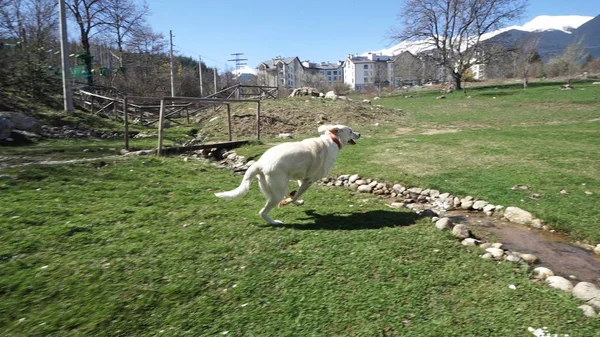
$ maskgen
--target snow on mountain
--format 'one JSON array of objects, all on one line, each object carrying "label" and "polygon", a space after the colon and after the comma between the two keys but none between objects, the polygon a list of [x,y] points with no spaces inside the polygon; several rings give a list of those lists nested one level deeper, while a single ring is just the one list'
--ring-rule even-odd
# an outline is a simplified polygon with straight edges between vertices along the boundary
[{"label": "snow on mountain", "polygon": [[249,74],[253,75],[257,75],[257,74],[256,70],[253,69],[246,65],[245,65],[237,69],[232,71],[232,74],[236,75]]},{"label": "snow on mountain", "polygon": [[523,25],[521,30],[532,32],[535,31],[560,30],[570,34],[570,30],[575,29],[594,18],[593,16],[582,16],[576,15],[558,16],[554,16],[542,15],[536,17],[531,21]]},{"label": "snow on mountain", "polygon": [[[481,40],[483,41],[510,30],[518,30],[531,32],[538,31],[545,31],[558,30],[570,34],[570,30],[575,29],[594,18],[593,16],[583,16],[575,15],[555,16],[541,15],[526,23],[521,26],[511,26],[499,29],[482,35]],[[420,52],[434,48],[424,44],[425,40],[419,41],[404,41],[389,48],[362,54],[364,56],[370,53],[386,55],[397,55],[404,51],[408,51],[414,54]]]}]

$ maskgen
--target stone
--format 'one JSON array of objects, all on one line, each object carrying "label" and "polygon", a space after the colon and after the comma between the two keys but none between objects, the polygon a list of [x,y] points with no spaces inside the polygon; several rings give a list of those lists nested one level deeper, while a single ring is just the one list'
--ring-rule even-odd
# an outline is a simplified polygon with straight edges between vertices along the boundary
[{"label": "stone", "polygon": [[450,195],[450,193],[442,193],[441,195],[440,193],[438,197],[441,199],[446,200],[444,199],[449,199]]},{"label": "stone", "polygon": [[277,138],[286,139],[293,139],[293,135],[289,133],[280,133]]},{"label": "stone", "polygon": [[522,260],[530,264],[534,264],[538,261],[538,257],[536,255],[527,253],[525,254],[521,254],[520,257]]},{"label": "stone", "polygon": [[334,91],[330,91],[325,94],[325,98],[328,99],[336,100],[340,97],[337,95],[336,95]]},{"label": "stone", "polygon": [[14,127],[14,123],[13,123],[9,120],[3,117],[0,117],[0,140],[10,138],[10,136]]},{"label": "stone", "polygon": [[509,221],[524,225],[529,225],[532,221],[534,219],[532,214],[531,213],[521,209],[517,207],[507,207],[505,211],[504,216]]},{"label": "stone", "polygon": [[428,189],[424,189],[420,194],[420,195],[425,196],[430,196],[430,191],[432,190]]},{"label": "stone", "polygon": [[597,314],[592,306],[585,304],[583,305],[577,307],[577,308],[582,310],[585,317],[596,317]]},{"label": "stone", "polygon": [[455,207],[459,207],[461,205],[461,201],[458,197],[454,197],[453,200],[453,206]]},{"label": "stone", "polygon": [[373,189],[373,186],[367,185],[359,185],[357,191],[360,193],[371,193]]},{"label": "stone", "polygon": [[493,248],[499,248],[499,249],[503,247],[503,244],[501,243],[492,243],[491,246]]},{"label": "stone", "polygon": [[476,210],[483,210],[483,208],[489,204],[487,201],[481,200],[479,200],[475,202],[474,203],[472,206],[473,209]]},{"label": "stone", "polygon": [[487,242],[486,243],[482,243],[480,246],[482,249],[486,249],[491,247],[491,243]]},{"label": "stone", "polygon": [[496,207],[495,205],[488,204],[484,206],[482,210],[486,213],[491,212],[493,212],[494,211]]},{"label": "stone", "polygon": [[499,248],[487,248],[485,251],[489,253],[495,258],[501,258],[504,254],[504,250],[503,250]]},{"label": "stone", "polygon": [[596,308],[596,309],[600,309],[600,288],[594,284],[589,282],[579,282],[572,290],[573,296],[581,300],[586,302],[586,304],[590,305]]},{"label": "stone", "polygon": [[406,189],[405,187],[399,184],[394,184],[392,188],[393,191],[398,194],[402,194]]},{"label": "stone", "polygon": [[338,181],[349,180],[350,175],[346,174],[342,175],[341,175],[337,177],[337,179]]},{"label": "stone", "polygon": [[450,230],[452,227],[452,222],[450,218],[446,217],[440,219],[435,223],[435,227],[441,230]]},{"label": "stone", "polygon": [[13,129],[21,130],[31,132],[38,134],[42,134],[42,125],[38,120],[34,118],[21,113],[15,112],[0,112],[0,117],[1,117],[9,121],[13,124]]},{"label": "stone", "polygon": [[434,198],[438,198],[440,196],[440,192],[437,190],[431,189],[429,194],[430,196],[430,197]]},{"label": "stone", "polygon": [[560,276],[550,276],[545,279],[546,284],[551,287],[557,289],[567,292],[571,292],[573,290],[573,286],[571,282],[565,278]]},{"label": "stone", "polygon": [[463,224],[458,224],[452,228],[452,234],[456,237],[460,239],[464,239],[468,237],[469,237],[469,232],[467,226]]},{"label": "stone", "polygon": [[466,210],[471,209],[474,204],[474,202],[473,200],[469,200],[465,198],[466,199],[462,199],[461,202],[460,206],[461,208]]},{"label": "stone", "polygon": [[488,252],[488,253],[483,254],[481,257],[481,258],[485,259],[489,259],[488,260],[493,258],[492,254]]},{"label": "stone", "polygon": [[537,229],[541,229],[543,226],[542,221],[539,219],[533,219],[531,222],[530,226]]},{"label": "stone", "polygon": [[354,183],[361,178],[360,177],[358,174],[354,174],[350,176],[349,177],[348,179],[349,183]]},{"label": "stone", "polygon": [[368,184],[367,180],[359,179],[353,182],[356,184],[359,185],[366,185]]},{"label": "stone", "polygon": [[391,207],[396,208],[400,208],[405,207],[405,204],[401,202],[392,202],[390,205]]},{"label": "stone", "polygon": [[512,254],[508,254],[506,255],[505,256],[505,260],[509,262],[520,262],[521,260],[521,259],[518,255]]},{"label": "stone", "polygon": [[476,246],[479,241],[473,238],[465,238],[465,239],[461,241],[461,244],[465,246]]},{"label": "stone", "polygon": [[599,255],[600,255],[600,244],[598,244],[593,250],[594,254]]},{"label": "stone", "polygon": [[423,190],[422,188],[414,187],[407,190],[410,194],[420,195]]}]

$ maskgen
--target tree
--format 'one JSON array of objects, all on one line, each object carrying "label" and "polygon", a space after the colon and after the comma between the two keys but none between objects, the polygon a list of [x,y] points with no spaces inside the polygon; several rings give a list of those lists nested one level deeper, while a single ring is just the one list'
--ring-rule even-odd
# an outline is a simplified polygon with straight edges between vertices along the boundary
[{"label": "tree", "polygon": [[540,38],[539,34],[535,34],[525,40],[520,42],[517,48],[516,61],[517,73],[523,76],[523,88],[527,90],[530,73],[534,65],[535,64],[539,64],[541,62],[541,58],[537,51],[539,46]]},{"label": "tree", "polygon": [[87,72],[87,83],[93,86],[92,65],[91,45],[90,40],[99,30],[106,23],[103,19],[103,12],[106,8],[105,4],[103,0],[67,0],[65,4],[74,18],[79,29],[81,44],[84,52],[82,56]]},{"label": "tree", "polygon": [[431,56],[439,65],[443,66],[455,82],[457,90],[461,88],[461,82],[463,73],[475,64],[485,63],[492,55],[484,50],[481,44],[483,35],[501,27],[506,24],[518,18],[523,14],[527,0],[407,0],[398,16],[404,25],[403,30],[392,30],[392,38],[403,41],[412,41],[420,45],[423,51],[428,50],[434,50]]},{"label": "tree", "polygon": [[116,46],[119,53],[119,66],[123,68],[123,54],[127,40],[133,37],[135,33],[143,29],[146,18],[149,13],[149,6],[144,2],[141,7],[131,0],[106,0],[105,8],[102,19],[107,28],[107,32]]}]

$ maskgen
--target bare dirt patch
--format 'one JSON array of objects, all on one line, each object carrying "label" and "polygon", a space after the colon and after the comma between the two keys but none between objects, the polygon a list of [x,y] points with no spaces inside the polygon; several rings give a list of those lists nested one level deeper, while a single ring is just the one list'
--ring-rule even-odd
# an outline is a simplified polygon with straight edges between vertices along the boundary
[{"label": "bare dirt patch", "polygon": [[430,130],[427,130],[427,131],[420,133],[423,135],[432,135],[441,134],[456,133],[460,131],[459,129],[434,129]]}]

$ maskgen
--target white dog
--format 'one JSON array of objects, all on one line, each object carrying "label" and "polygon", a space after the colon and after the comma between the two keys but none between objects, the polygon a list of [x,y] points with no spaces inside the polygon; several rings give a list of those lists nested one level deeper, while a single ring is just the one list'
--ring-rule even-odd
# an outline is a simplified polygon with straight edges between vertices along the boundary
[{"label": "white dog", "polygon": [[[329,125],[319,127],[319,133],[325,133],[317,138],[312,138],[297,142],[289,142],[280,144],[266,151],[258,161],[247,170],[239,187],[233,190],[215,194],[218,198],[231,199],[244,196],[250,189],[251,180],[254,176],[258,176],[260,190],[266,199],[266,203],[259,213],[269,224],[281,224],[282,222],[269,217],[268,213],[277,205],[282,206],[292,203],[298,206],[302,205],[303,201],[299,199],[302,195],[314,182],[327,176],[344,144],[355,144],[354,140],[360,138],[360,134],[355,132],[349,127],[342,125]],[[288,187],[288,182],[292,179],[297,180],[299,185],[297,192],[284,200]]]}]

